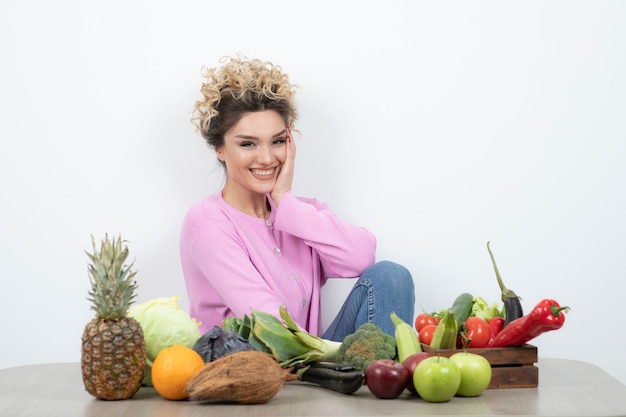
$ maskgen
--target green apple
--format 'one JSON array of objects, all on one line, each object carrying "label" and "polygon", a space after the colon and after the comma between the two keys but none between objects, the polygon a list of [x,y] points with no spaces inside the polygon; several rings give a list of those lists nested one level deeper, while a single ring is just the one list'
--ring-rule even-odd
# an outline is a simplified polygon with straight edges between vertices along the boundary
[{"label": "green apple", "polygon": [[419,396],[423,399],[429,402],[445,402],[449,400],[456,394],[461,382],[461,374],[457,365],[449,358],[441,356],[432,356],[421,361],[414,370],[413,376],[415,388]]},{"label": "green apple", "polygon": [[477,354],[466,352],[459,352],[450,356],[450,359],[456,364],[460,371],[461,377],[461,382],[456,395],[466,397],[473,397],[481,395],[484,390],[489,386],[492,376],[492,369],[488,360],[484,357]]}]

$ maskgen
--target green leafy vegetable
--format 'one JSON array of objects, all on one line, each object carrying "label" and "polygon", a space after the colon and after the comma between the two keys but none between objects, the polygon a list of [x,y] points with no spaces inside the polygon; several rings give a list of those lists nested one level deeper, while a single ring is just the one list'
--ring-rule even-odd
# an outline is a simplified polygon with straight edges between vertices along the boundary
[{"label": "green leafy vegetable", "polygon": [[474,316],[482,318],[487,321],[495,317],[502,317],[502,313],[499,302],[495,302],[491,305],[488,304],[486,300],[481,297],[474,297],[472,308],[470,316]]},{"label": "green leafy vegetable", "polygon": [[315,361],[333,361],[342,342],[327,340],[313,335],[300,328],[294,321],[283,304],[280,308],[280,318],[268,313],[252,309],[250,316],[246,315],[242,318],[226,318],[222,324],[222,328],[231,330],[248,340],[257,350],[271,353],[281,366],[290,367],[302,363],[307,363]]},{"label": "green leafy vegetable", "polygon": [[151,369],[153,361],[161,350],[172,345],[179,344],[192,348],[201,335],[198,322],[190,317],[188,313],[182,310],[178,303],[180,296],[157,298],[132,306],[127,314],[138,321],[143,330],[146,347],[147,358],[143,384],[152,387],[151,376]]}]

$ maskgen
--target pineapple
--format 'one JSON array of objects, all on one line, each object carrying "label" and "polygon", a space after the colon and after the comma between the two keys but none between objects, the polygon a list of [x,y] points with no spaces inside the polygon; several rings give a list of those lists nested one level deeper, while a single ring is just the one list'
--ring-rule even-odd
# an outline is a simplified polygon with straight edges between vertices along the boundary
[{"label": "pineapple", "polygon": [[135,296],[136,284],[133,279],[137,271],[131,271],[134,262],[129,265],[124,264],[128,255],[128,247],[124,245],[120,237],[110,240],[106,234],[98,251],[92,235],[93,254],[87,253],[91,262],[88,266],[91,287],[88,299],[92,304],[91,308],[97,314],[85,327],[82,338],[82,351],[81,358],[82,378],[86,391],[96,398],[106,400],[117,400],[131,398],[141,388],[146,362],[146,351],[143,331],[139,323],[133,318],[127,316],[127,311]]}]

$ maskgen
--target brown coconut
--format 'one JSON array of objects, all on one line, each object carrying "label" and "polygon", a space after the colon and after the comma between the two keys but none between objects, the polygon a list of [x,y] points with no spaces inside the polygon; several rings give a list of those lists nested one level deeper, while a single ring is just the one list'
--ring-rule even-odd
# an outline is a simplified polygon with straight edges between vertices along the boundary
[{"label": "brown coconut", "polygon": [[235,402],[242,404],[257,404],[266,403],[277,394],[285,382],[297,379],[297,375],[279,365],[271,354],[258,351],[242,351],[232,353],[205,364],[203,368],[187,383],[187,390],[191,400],[211,400]]}]

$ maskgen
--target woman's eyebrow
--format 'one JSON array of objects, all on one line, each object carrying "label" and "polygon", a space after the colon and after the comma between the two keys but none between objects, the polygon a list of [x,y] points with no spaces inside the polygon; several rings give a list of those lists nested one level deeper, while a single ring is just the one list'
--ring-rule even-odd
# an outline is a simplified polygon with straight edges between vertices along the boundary
[{"label": "woman's eyebrow", "polygon": [[240,134],[235,136],[237,138],[249,140],[253,139],[257,139],[259,138],[253,135]]},{"label": "woman's eyebrow", "polygon": [[[258,139],[258,137],[253,135],[241,134],[234,136],[237,138],[250,140],[254,139]],[[277,138],[283,136],[287,131],[287,129],[284,129],[279,132],[273,135],[272,138]]]},{"label": "woman's eyebrow", "polygon": [[273,136],[273,138],[276,138],[284,135],[287,131],[287,129],[283,129],[283,130]]}]

